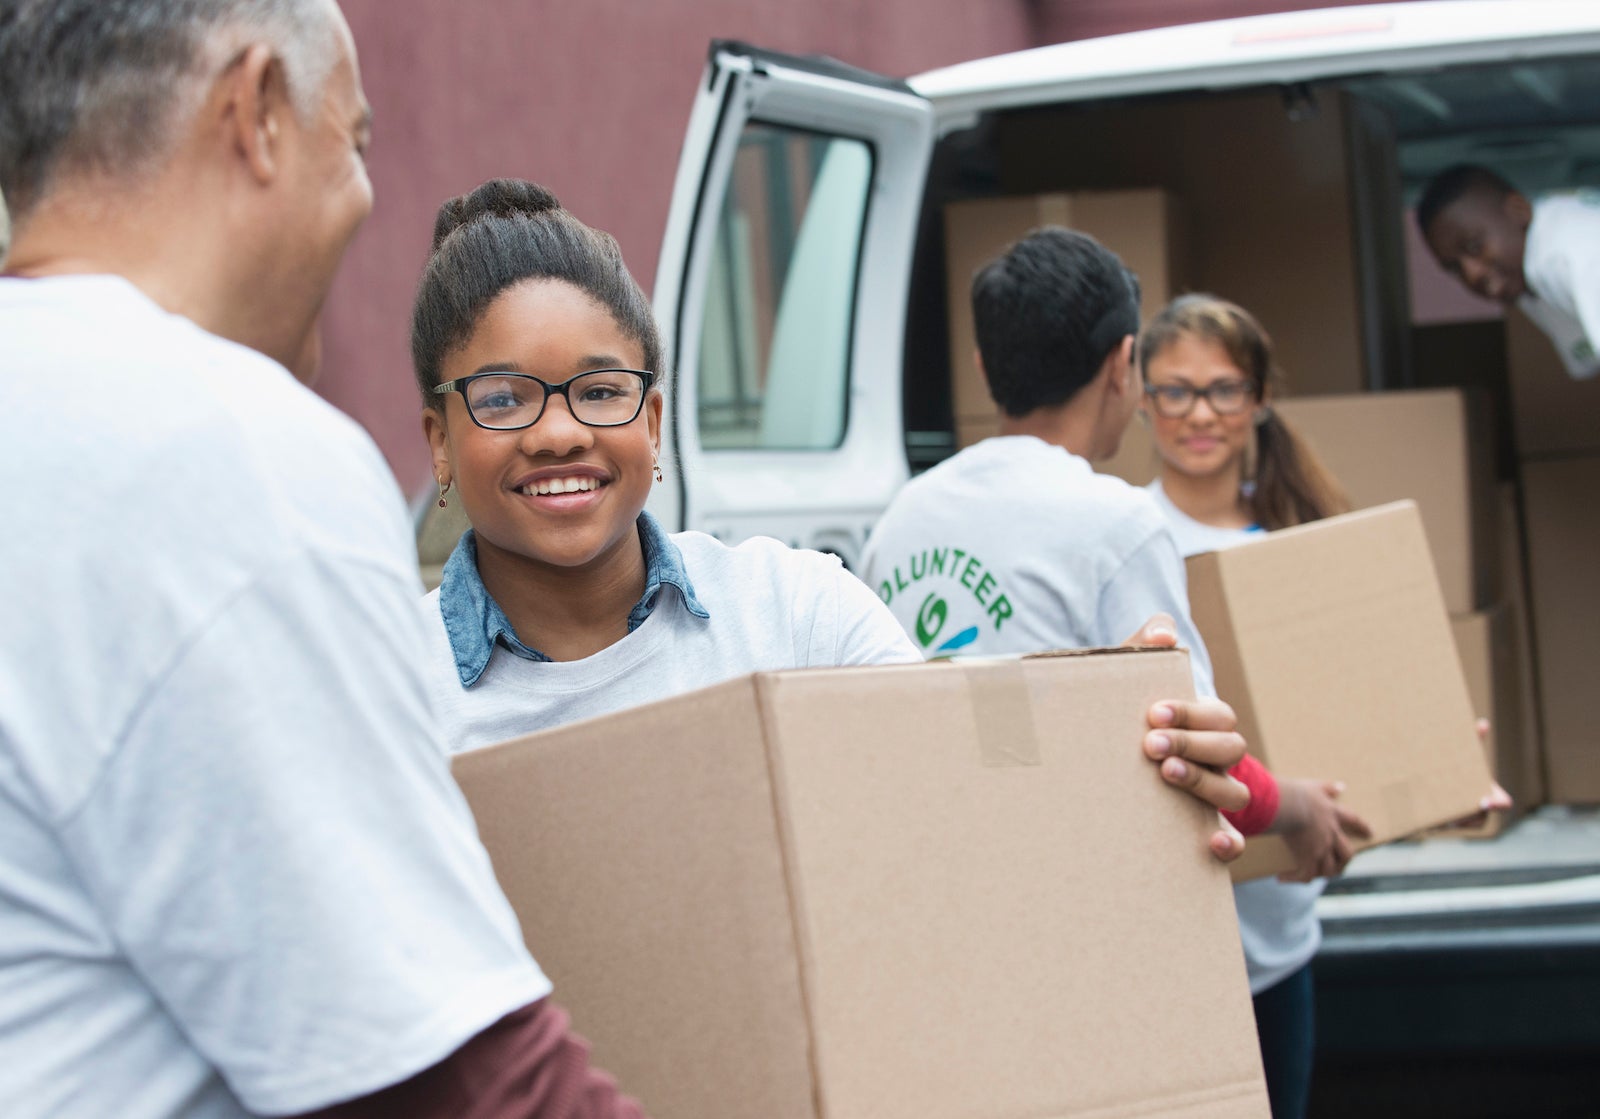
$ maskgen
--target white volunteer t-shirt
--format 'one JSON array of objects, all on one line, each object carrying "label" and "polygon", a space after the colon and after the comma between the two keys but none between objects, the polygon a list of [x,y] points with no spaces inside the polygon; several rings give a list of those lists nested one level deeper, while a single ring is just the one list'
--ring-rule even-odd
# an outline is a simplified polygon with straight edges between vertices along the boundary
[{"label": "white volunteer t-shirt", "polygon": [[0,658],[0,1113],[11,1119],[205,1119],[309,1111],[395,1083],[439,1061],[498,1018],[550,991],[525,947],[438,746],[426,690],[411,529],[394,483],[370,439],[273,362],[165,313],[120,278],[94,276],[0,282],[0,367],[10,425],[0,456],[11,513],[0,539],[0,582],[7,588]]},{"label": "white volunteer t-shirt", "polygon": [[1130,637],[1150,616],[1163,611],[1176,619],[1180,644],[1189,649],[1197,693],[1214,695],[1208,655],[1189,615],[1184,567],[1165,522],[1148,494],[1114,477],[1095,473],[1085,459],[1030,435],[984,439],[910,481],[894,498],[871,534],[864,560],[864,576],[926,656],[1027,653],[1053,649],[1115,646]]},{"label": "white volunteer t-shirt", "polygon": [[1519,300],[1518,306],[1544,331],[1560,354],[1569,374],[1575,379],[1588,379],[1600,374],[1600,190],[1586,189],[1580,191],[1546,196],[1535,201],[1525,244],[1524,272],[1530,291]]},{"label": "white volunteer t-shirt", "polygon": [[[1271,878],[1238,884],[1233,889],[1252,995],[1260,994],[1297,971],[1314,957],[1321,941],[1321,928],[1315,912],[1315,903],[1326,885],[1321,879],[1308,883],[1284,883]],[[1260,535],[1260,530],[1223,528],[1196,521],[1173,504],[1157,479],[1147,487],[1169,524],[1182,556],[1224,549]]]},{"label": "white volunteer t-shirt", "polygon": [[[807,667],[907,663],[919,660],[899,626],[865,586],[829,555],[790,548],[770,538],[753,538],[732,548],[703,533],[687,532],[672,535],[706,619],[692,615],[676,587],[664,586],[654,609],[635,631],[590,657],[568,662],[530,661],[497,644],[483,673],[472,687],[463,688],[435,589],[423,599],[422,616],[431,639],[429,686],[448,749],[458,752],[679,695],[753,672]],[[538,634],[518,634],[523,641],[537,647]]]}]

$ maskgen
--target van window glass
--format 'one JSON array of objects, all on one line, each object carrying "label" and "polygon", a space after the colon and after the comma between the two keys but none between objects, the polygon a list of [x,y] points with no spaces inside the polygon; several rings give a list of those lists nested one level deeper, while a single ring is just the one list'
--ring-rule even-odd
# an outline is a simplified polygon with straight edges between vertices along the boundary
[{"label": "van window glass", "polygon": [[711,449],[813,450],[839,447],[846,431],[852,315],[862,234],[872,174],[872,148],[862,141],[752,122],[741,137],[709,267],[697,379],[698,419],[702,445]]}]

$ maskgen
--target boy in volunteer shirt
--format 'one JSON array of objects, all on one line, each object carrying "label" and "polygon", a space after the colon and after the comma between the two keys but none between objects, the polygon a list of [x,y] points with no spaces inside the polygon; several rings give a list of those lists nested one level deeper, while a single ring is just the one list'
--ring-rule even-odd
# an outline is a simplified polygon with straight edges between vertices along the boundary
[{"label": "boy in volunteer shirt", "polygon": [[1532,201],[1496,172],[1477,165],[1456,165],[1440,173],[1427,186],[1416,210],[1418,225],[1436,261],[1475,294],[1522,311],[1550,338],[1571,377],[1581,380],[1600,374],[1600,192],[1590,189],[1547,195]]},{"label": "boy in volunteer shirt", "polygon": [[[1139,288],[1133,275],[1095,239],[1059,227],[1031,233],[977,273],[971,290],[980,364],[1003,414],[999,435],[968,448],[908,483],[893,500],[868,541],[863,574],[928,658],[958,653],[999,654],[1114,645],[1155,613],[1172,616],[1180,644],[1190,649],[1197,693],[1214,696],[1209,658],[1189,615],[1184,567],[1163,517],[1148,494],[1091,468],[1091,461],[1113,455],[1142,395],[1134,352],[1139,326]],[[1342,868],[1341,823],[1326,792],[1307,783],[1283,781],[1232,821],[1246,833],[1279,831],[1296,853],[1304,878]],[[1232,773],[1252,786],[1269,776],[1248,758]]]}]

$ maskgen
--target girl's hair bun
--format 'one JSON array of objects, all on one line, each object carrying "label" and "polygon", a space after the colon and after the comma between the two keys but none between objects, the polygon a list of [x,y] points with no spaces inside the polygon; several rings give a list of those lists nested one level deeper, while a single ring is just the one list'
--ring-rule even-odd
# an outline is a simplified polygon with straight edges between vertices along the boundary
[{"label": "girl's hair bun", "polygon": [[441,206],[436,219],[432,245],[433,251],[455,230],[480,218],[488,216],[509,217],[529,217],[561,211],[562,205],[552,192],[540,185],[517,179],[495,179],[484,183],[468,194],[449,199]]}]

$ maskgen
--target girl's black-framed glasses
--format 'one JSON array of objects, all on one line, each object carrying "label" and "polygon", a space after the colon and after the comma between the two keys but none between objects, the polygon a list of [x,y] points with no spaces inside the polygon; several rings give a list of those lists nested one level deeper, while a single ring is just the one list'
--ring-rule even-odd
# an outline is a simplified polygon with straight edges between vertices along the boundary
[{"label": "girl's black-framed glasses", "polygon": [[431,389],[435,395],[460,392],[474,423],[487,430],[506,431],[530,427],[541,418],[551,394],[564,396],[575,419],[588,426],[612,427],[630,424],[640,413],[647,394],[657,375],[652,372],[626,369],[598,369],[584,372],[556,385],[526,374],[494,371],[479,373],[445,382]]},{"label": "girl's black-framed glasses", "polygon": [[1203,389],[1185,384],[1148,385],[1144,390],[1157,414],[1168,419],[1180,419],[1190,414],[1199,399],[1205,399],[1213,412],[1220,416],[1240,414],[1257,396],[1258,390],[1255,381],[1240,379],[1216,381]]}]

